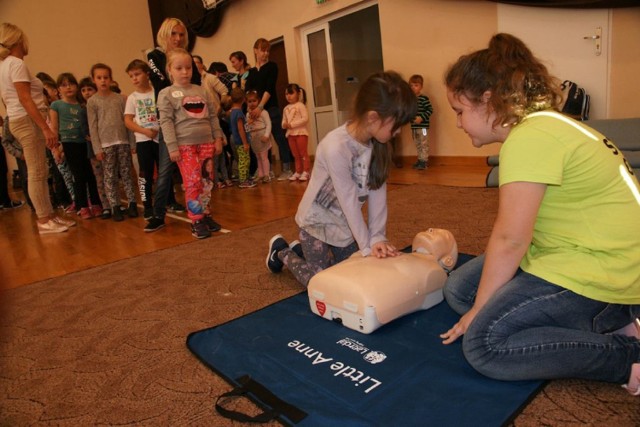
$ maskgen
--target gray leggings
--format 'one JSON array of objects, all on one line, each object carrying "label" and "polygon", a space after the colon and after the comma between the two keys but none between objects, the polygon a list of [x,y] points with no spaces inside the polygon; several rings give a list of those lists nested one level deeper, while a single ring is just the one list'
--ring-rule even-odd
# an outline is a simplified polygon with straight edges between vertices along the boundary
[{"label": "gray leggings", "polygon": [[279,252],[278,256],[301,284],[306,287],[313,276],[319,272],[346,259],[358,250],[357,242],[353,242],[346,247],[338,247],[330,245],[310,235],[301,229],[299,234],[299,238],[303,250],[304,258],[300,258],[291,249],[287,248]]}]

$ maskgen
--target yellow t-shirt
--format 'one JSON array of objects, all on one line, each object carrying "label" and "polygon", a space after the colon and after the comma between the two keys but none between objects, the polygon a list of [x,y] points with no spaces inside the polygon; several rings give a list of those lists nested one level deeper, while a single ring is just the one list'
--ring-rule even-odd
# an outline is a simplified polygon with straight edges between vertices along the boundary
[{"label": "yellow t-shirt", "polygon": [[520,265],[523,270],[584,296],[600,301],[623,304],[640,304],[640,185],[619,150],[601,134],[583,124],[551,111],[533,113],[511,131],[500,152],[499,185],[520,181],[548,184],[537,216],[531,244]]}]

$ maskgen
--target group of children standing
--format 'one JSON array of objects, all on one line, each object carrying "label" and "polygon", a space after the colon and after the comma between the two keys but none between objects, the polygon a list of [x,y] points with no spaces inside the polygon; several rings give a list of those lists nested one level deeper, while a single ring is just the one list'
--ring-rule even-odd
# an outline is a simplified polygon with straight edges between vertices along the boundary
[{"label": "group of children standing", "polygon": [[[268,113],[260,104],[261,96],[256,90],[246,92],[239,87],[231,90],[231,108],[229,118],[231,133],[235,142],[234,151],[238,164],[238,172],[240,183],[239,188],[248,188],[253,187],[257,184],[249,175],[249,149],[253,151],[257,160],[257,168],[256,177],[259,182],[267,183],[271,182],[271,167],[269,159],[269,151],[275,144],[274,138],[271,131],[272,123]],[[295,171],[287,178],[291,181],[308,181],[310,173],[310,162],[308,152],[308,131],[307,126],[309,119],[306,103],[306,92],[298,85],[294,83],[288,85],[285,91],[286,98],[289,103],[283,110],[282,128],[286,130],[286,136],[295,161]],[[243,107],[246,103],[247,114],[243,113]],[[259,113],[253,115],[254,110]]]},{"label": "group of children standing", "polygon": [[[193,58],[185,49],[176,48],[167,53],[166,68],[172,84],[155,94],[150,78],[152,70],[145,61],[135,59],[125,68],[136,90],[127,97],[113,91],[112,68],[99,62],[91,68],[91,76],[79,84],[72,73],[62,73],[55,82],[60,99],[51,102],[49,119],[52,130],[60,135],[64,157],[73,178],[71,191],[75,208],[83,220],[98,217],[122,221],[125,217],[137,218],[136,190],[132,172],[132,154],[137,153],[139,170],[138,187],[146,220],[154,218],[153,201],[153,180],[159,166],[159,139],[163,136],[171,161],[178,165],[184,184],[187,215],[192,221],[192,235],[197,238],[206,238],[221,227],[211,217],[209,202],[216,181],[229,182],[231,177],[216,177],[216,163],[224,145],[231,143],[237,164],[239,188],[250,188],[256,185],[249,172],[249,150],[253,151],[257,160],[257,170],[254,176],[259,182],[270,183],[272,175],[269,154],[275,142],[271,131],[272,125],[269,115],[260,105],[261,95],[235,86],[230,92],[229,102],[223,102],[203,86],[192,84]],[[308,113],[306,105],[306,91],[293,82],[287,86],[285,93],[288,104],[282,111],[282,125],[295,162],[295,171],[287,178],[291,181],[307,181],[310,177],[310,161],[308,153]],[[410,85],[418,100],[417,114],[410,124],[418,152],[417,169],[425,169],[428,154],[427,133],[432,107],[427,97],[421,94],[423,77],[416,75],[410,78]],[[221,130],[219,116],[228,122],[231,137],[229,142]],[[125,190],[127,206],[123,209],[120,205],[120,182]]]}]

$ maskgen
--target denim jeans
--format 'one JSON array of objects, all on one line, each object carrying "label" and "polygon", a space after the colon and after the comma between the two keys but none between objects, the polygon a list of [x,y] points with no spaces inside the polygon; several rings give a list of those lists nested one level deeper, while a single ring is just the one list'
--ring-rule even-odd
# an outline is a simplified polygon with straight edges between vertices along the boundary
[{"label": "denim jeans", "polygon": [[[463,351],[468,362],[482,374],[499,380],[514,380],[576,378],[623,383],[628,381],[632,364],[640,361],[640,341],[635,338],[608,333],[623,327],[640,315],[640,305],[611,304],[587,298],[518,269],[515,276],[494,294],[490,301],[480,310],[463,337]],[[480,255],[452,272],[444,287],[445,299],[454,310],[461,315],[467,312],[473,305],[485,257]]]},{"label": "denim jeans", "polygon": [[159,147],[158,173],[157,177],[153,203],[154,215],[157,218],[164,220],[166,213],[166,207],[168,203],[176,203],[173,187],[172,175],[176,166],[174,162],[171,161],[168,150],[161,131],[158,133],[159,143]]},{"label": "denim jeans", "polygon": [[267,111],[270,117],[272,124],[272,133],[278,146],[279,154],[282,165],[283,171],[289,171],[290,169],[293,158],[285,133],[281,126],[282,120],[282,114],[277,106],[271,106]]}]

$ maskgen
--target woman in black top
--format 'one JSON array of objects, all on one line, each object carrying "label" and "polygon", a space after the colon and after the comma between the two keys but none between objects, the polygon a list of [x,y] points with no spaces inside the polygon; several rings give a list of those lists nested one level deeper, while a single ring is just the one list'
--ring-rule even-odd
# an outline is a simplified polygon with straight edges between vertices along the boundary
[{"label": "woman in black top", "polygon": [[277,180],[287,180],[291,174],[291,166],[292,156],[283,130],[281,126],[282,120],[282,114],[278,105],[276,93],[276,85],[278,74],[278,68],[275,63],[269,61],[269,54],[270,44],[265,38],[259,38],[254,45],[254,52],[256,60],[256,66],[250,69],[249,75],[246,82],[246,88],[247,92],[254,90],[261,94],[261,99],[258,107],[250,113],[251,117],[255,119],[259,116],[262,110],[267,110],[272,123],[272,133],[277,143],[282,164],[282,173]]}]

